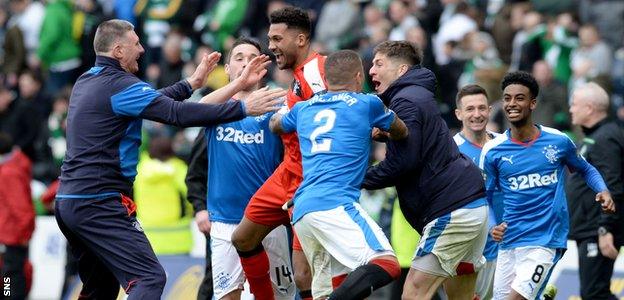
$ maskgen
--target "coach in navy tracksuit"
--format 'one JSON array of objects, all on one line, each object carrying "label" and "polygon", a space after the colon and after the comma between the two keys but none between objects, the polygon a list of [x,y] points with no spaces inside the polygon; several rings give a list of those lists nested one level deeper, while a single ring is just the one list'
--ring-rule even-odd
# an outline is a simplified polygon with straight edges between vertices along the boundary
[{"label": "coach in navy tracksuit", "polygon": [[[131,24],[121,20],[111,20],[100,24],[95,35],[94,46],[97,56],[95,66],[78,79],[72,92],[67,123],[67,152],[62,168],[55,212],[58,225],[70,244],[73,253],[79,262],[79,274],[83,284],[81,299],[116,299],[120,284],[129,295],[129,299],[160,299],[165,283],[165,274],[135,216],[135,206],[131,199],[141,135],[142,118],[181,126],[207,126],[217,123],[239,120],[248,115],[258,115],[274,110],[276,100],[252,99],[246,102],[230,102],[220,105],[178,102],[190,96],[193,89],[200,87],[208,74],[214,67],[219,57],[216,53],[204,57],[194,74],[190,77],[162,90],[155,90],[132,74],[138,70],[137,60],[144,51]],[[267,57],[263,57],[248,65],[246,76],[237,82],[233,82],[210,97],[228,98],[249,84],[254,84],[264,75]]]},{"label": "coach in navy tracksuit", "polygon": [[[447,233],[456,234],[462,225],[452,226],[455,218],[449,214],[461,208],[471,209],[486,206],[483,178],[480,171],[471,160],[460,153],[450,134],[447,126],[441,117],[434,95],[436,80],[434,74],[430,70],[420,67],[421,57],[417,48],[405,41],[390,41],[382,43],[375,48],[375,56],[372,67],[369,72],[380,98],[405,122],[409,129],[409,137],[405,140],[387,142],[387,152],[386,159],[367,171],[362,187],[366,189],[377,189],[396,185],[401,208],[407,220],[422,236],[421,243],[407,278],[403,296],[416,299],[429,298],[442,281],[426,276],[433,273],[438,277],[451,278],[464,274],[476,277],[464,258],[459,258],[457,263],[447,267],[448,255],[453,256],[448,250],[474,252],[476,256],[480,246],[479,259],[484,245],[471,246],[448,244],[438,248],[438,244],[449,241],[439,238]],[[471,293],[463,290],[447,291],[450,298],[453,293],[463,295]],[[463,227],[471,233],[484,230],[480,227]],[[415,270],[421,271],[422,277],[414,277]],[[487,227],[484,236],[478,235],[473,238],[479,239],[487,237]],[[422,255],[425,261],[418,261]],[[475,225],[480,220],[473,220]]]}]

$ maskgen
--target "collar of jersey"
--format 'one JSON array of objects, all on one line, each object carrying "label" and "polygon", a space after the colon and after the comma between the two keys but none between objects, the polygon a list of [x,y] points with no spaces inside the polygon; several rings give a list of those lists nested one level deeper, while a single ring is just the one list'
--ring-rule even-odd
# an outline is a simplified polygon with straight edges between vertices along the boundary
[{"label": "collar of jersey", "polygon": [[302,69],[306,64],[319,56],[317,52],[312,51],[306,60],[299,65],[294,68],[294,70]]},{"label": "collar of jersey", "polygon": [[119,70],[123,70],[118,60],[109,57],[103,56],[98,56],[100,55],[96,56],[95,66],[110,67],[112,67]]},{"label": "collar of jersey", "polygon": [[521,146],[525,147],[529,147],[533,145],[541,136],[542,132],[542,128],[541,125],[535,125],[538,129],[538,133],[530,140],[526,142],[521,141],[514,139],[511,135],[511,129],[507,129],[506,133],[510,141]]}]

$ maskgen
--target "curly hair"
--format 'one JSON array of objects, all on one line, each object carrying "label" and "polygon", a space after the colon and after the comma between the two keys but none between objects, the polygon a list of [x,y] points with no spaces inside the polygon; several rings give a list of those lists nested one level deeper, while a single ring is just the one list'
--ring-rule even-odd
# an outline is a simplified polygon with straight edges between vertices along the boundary
[{"label": "curly hair", "polygon": [[296,7],[284,7],[286,8],[279,9],[271,13],[269,17],[270,21],[270,24],[277,24],[282,23],[286,24],[288,28],[294,28],[300,30],[309,36],[311,33],[311,23],[310,19],[308,15],[305,11],[300,8]]},{"label": "curly hair", "polygon": [[501,89],[504,90],[508,86],[512,84],[516,84],[524,86],[528,88],[531,94],[532,98],[537,98],[539,91],[539,86],[537,82],[534,77],[530,74],[526,72],[522,71],[513,72],[506,74],[501,83]]}]

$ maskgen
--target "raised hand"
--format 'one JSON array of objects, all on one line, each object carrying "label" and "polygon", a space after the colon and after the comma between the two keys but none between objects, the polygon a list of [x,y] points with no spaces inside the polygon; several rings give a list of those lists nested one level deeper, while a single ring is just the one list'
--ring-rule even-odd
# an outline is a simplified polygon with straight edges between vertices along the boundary
[{"label": "raised hand", "polygon": [[197,67],[195,71],[187,80],[191,86],[193,90],[197,89],[203,86],[203,84],[206,80],[208,76],[216,67],[221,56],[221,54],[215,51],[209,54],[204,54],[200,63]]},{"label": "raised hand", "polygon": [[283,105],[284,101],[283,97],[286,95],[287,91],[280,88],[270,89],[267,87],[265,87],[252,92],[246,99],[240,100],[244,102],[247,115],[261,115],[265,113],[278,110]]},{"label": "raised hand", "polygon": [[260,55],[251,60],[245,67],[243,71],[240,76],[236,79],[242,84],[243,89],[247,89],[255,85],[266,75],[268,66],[271,62],[267,55]]}]

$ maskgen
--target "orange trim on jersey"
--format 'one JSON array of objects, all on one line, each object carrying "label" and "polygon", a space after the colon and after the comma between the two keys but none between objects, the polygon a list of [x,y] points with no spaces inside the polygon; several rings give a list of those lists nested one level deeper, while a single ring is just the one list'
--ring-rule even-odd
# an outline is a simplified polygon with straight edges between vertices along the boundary
[{"label": "orange trim on jersey", "polygon": [[539,127],[536,135],[530,140],[526,142],[520,141],[516,139],[511,136],[511,131],[509,134],[510,139],[512,142],[525,147],[529,147],[534,144],[541,135],[542,131]]},{"label": "orange trim on jersey", "polygon": [[[324,65],[326,57],[314,52],[313,51],[304,62],[293,69],[293,83],[286,96],[288,108],[292,108],[296,103],[310,99],[314,94],[314,89],[326,90],[327,86],[325,79],[325,74]],[[300,176],[302,175],[301,156],[298,138],[295,132],[281,135],[282,140],[284,147],[284,165],[291,172]],[[323,85],[312,88],[310,84]],[[312,63],[316,58],[317,64]],[[307,73],[309,78],[305,78]],[[323,82],[318,82],[319,78]],[[308,68],[317,68],[311,70]],[[309,82],[315,80],[317,82]]]}]

